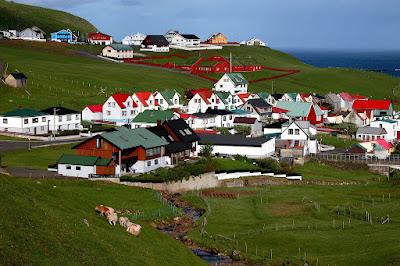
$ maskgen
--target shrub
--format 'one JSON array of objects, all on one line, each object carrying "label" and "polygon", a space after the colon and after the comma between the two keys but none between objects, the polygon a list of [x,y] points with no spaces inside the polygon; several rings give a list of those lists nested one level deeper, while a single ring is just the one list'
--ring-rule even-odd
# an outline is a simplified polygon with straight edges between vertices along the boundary
[{"label": "shrub", "polygon": [[268,159],[261,159],[256,161],[259,167],[264,171],[270,171],[276,173],[282,172],[281,171],[281,166],[278,161],[275,160],[270,158],[266,158]]}]

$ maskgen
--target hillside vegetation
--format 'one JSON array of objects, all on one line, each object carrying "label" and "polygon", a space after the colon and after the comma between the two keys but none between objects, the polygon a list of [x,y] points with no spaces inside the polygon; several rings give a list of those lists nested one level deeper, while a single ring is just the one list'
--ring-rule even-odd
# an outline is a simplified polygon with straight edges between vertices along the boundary
[{"label": "hillside vegetation", "polygon": [[14,29],[21,30],[28,27],[37,26],[47,33],[48,36],[52,32],[67,28],[68,28],[74,31],[80,31],[81,33],[85,33],[97,30],[93,25],[84,19],[62,11],[39,7],[0,0],[0,29]]},{"label": "hillside vegetation", "polygon": [[[0,107],[0,112],[19,106],[42,108],[57,104],[61,104],[71,108],[80,109],[89,104],[103,103],[108,96],[116,92],[132,92],[140,90],[148,90],[153,91],[157,89],[174,88],[182,92],[187,89],[213,86],[213,82],[181,72],[151,67],[112,63],[93,58],[92,54],[98,52],[102,48],[86,45],[70,45],[50,43],[34,43],[18,41],[0,41],[0,61],[7,62],[10,66],[8,71],[22,71],[29,77],[29,85],[23,89],[15,89],[0,85],[3,103]],[[222,50],[197,54],[193,56],[206,56],[218,53],[228,57],[231,51],[235,61],[245,64],[252,62],[268,66],[289,69],[297,69],[302,72],[280,79],[274,80],[274,92],[317,92],[322,94],[330,92],[348,91],[352,93],[358,93],[377,98],[393,97],[394,88],[398,87],[400,79],[383,74],[356,70],[316,68],[305,64],[290,55],[272,49],[253,47],[227,47]],[[250,84],[250,91],[272,91],[272,81],[264,81],[257,83]],[[259,72],[255,73],[244,73],[245,77],[251,79],[263,77],[269,72]]]},{"label": "hillside vegetation", "polygon": [[[161,217],[171,216],[171,210],[160,203],[154,191],[87,181],[26,180],[0,176],[0,192],[2,199],[0,209],[0,265],[79,265],[113,265],[176,265],[178,261],[182,265],[203,265],[202,261],[194,255],[182,244],[150,226],[149,222],[160,213]],[[114,207],[118,210],[137,210],[142,212],[145,217],[136,221],[143,226],[142,234],[136,238],[130,235],[119,226],[110,226],[105,219],[94,212],[94,206],[101,203]]]}]

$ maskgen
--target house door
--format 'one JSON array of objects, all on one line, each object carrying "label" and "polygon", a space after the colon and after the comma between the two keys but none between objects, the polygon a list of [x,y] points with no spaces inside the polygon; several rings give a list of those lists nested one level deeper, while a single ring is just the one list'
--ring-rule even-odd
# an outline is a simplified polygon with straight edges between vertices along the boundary
[{"label": "house door", "polygon": [[37,129],[38,128],[34,127],[34,135],[38,134],[37,133]]},{"label": "house door", "polygon": [[400,131],[397,131],[397,139],[400,140]]}]

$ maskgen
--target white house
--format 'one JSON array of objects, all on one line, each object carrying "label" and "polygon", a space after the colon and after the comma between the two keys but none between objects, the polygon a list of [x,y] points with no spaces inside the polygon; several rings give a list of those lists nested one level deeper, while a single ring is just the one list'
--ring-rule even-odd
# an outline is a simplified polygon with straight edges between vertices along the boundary
[{"label": "white house", "polygon": [[195,35],[191,34],[177,34],[172,37],[170,42],[170,46],[191,47],[201,46],[200,45],[200,38]]},{"label": "white house", "polygon": [[103,105],[99,104],[100,105],[90,105],[85,107],[82,112],[82,121],[102,121],[103,119]]},{"label": "white house", "polygon": [[170,43],[171,43],[173,38],[177,36],[180,36],[180,32],[177,30],[172,30],[172,29],[168,31],[164,36],[166,40]]},{"label": "white house", "polygon": [[144,92],[137,92],[133,93],[132,98],[137,107],[139,113],[143,112],[146,110],[157,110],[159,109],[158,104],[155,99],[155,96],[150,92],[146,92],[142,91]]},{"label": "white house", "polygon": [[47,114],[48,114],[48,126],[49,130],[54,132],[61,131],[76,130],[80,130],[82,126],[81,125],[81,113],[77,111],[66,108],[59,106],[54,106],[56,107],[51,107],[40,111]]},{"label": "white house", "polygon": [[243,41],[239,44],[243,45],[252,46],[259,46],[266,47],[266,43],[260,39],[255,37],[253,38],[252,38],[246,41]]},{"label": "white house", "polygon": [[287,141],[286,150],[295,149],[301,149],[304,157],[309,154],[314,154],[319,152],[318,142],[316,141],[317,128],[308,121],[294,121],[293,123],[287,124],[282,125],[282,131],[280,139]]},{"label": "white house", "polygon": [[275,154],[275,138],[257,137],[259,138],[247,138],[242,135],[218,134],[198,134],[200,138],[197,148],[197,152],[200,152],[204,146],[208,145],[212,145],[213,148],[212,153],[213,155],[222,156],[234,156],[238,154],[250,158],[257,159],[269,157]]},{"label": "white house", "polygon": [[[106,159],[98,157],[92,156],[81,156],[70,154],[63,154],[57,162],[57,173],[60,175],[69,177],[90,178],[95,175],[101,175],[101,168],[109,168],[107,167],[115,168],[114,164],[111,159]],[[115,175],[115,169],[114,172]]]},{"label": "white house", "polygon": [[158,107],[163,110],[175,108],[179,108],[179,109],[183,107],[182,98],[181,94],[180,94],[175,90],[166,90],[162,91],[157,91],[153,94],[154,96],[155,102]]},{"label": "white house", "polygon": [[211,91],[205,90],[203,91],[197,91],[189,101],[187,107],[187,111],[189,114],[198,113],[203,113],[211,106],[210,102],[209,98],[210,99],[213,93]]},{"label": "white house", "polygon": [[43,31],[39,28],[35,26],[32,26],[34,27],[24,29],[23,31],[19,32],[18,37],[16,38],[29,41],[37,41],[46,42],[45,35],[44,31]]},{"label": "white house", "polygon": [[4,132],[8,132],[25,134],[30,135],[39,135],[48,134],[49,130],[48,122],[49,116],[47,113],[39,112],[35,110],[26,108],[24,109],[17,109],[4,113],[0,115],[0,130]]},{"label": "white house", "polygon": [[385,140],[389,141],[393,141],[398,139],[398,132],[400,132],[400,123],[398,120],[384,119],[382,120],[378,120],[371,122],[369,126],[375,128],[382,128],[386,130]]},{"label": "white house", "polygon": [[107,101],[103,105],[103,120],[115,123],[118,125],[123,125],[129,123],[131,119],[133,119],[139,112],[137,104],[133,100],[130,94],[125,94],[119,93],[121,94],[115,94],[109,97]]},{"label": "white house", "polygon": [[214,91],[221,92],[228,92],[234,95],[234,94],[239,93],[247,93],[248,87],[249,82],[244,78],[242,74],[238,73],[227,73],[222,76],[222,78],[215,84],[214,85]]},{"label": "white house", "polygon": [[146,35],[138,32],[139,33],[129,35],[127,36],[122,40],[122,44],[132,46],[141,46],[141,45],[143,41],[146,37]]},{"label": "white house", "polygon": [[112,45],[107,45],[102,51],[102,55],[105,57],[107,57],[115,59],[129,59],[134,57],[134,51],[131,46],[120,44],[110,44]]},{"label": "white house", "polygon": [[356,139],[360,141],[375,141],[381,139],[385,139],[387,134],[386,130],[384,128],[378,127],[373,127],[368,126],[364,127],[361,127],[357,129],[356,135]]},{"label": "white house", "polygon": [[292,102],[301,102],[303,101],[300,94],[298,93],[284,93],[283,97],[279,100],[281,101]]},{"label": "white house", "polygon": [[346,123],[350,123],[356,125],[357,128],[367,126],[372,120],[372,111],[368,116],[367,112],[358,112],[354,110],[352,110],[347,116],[343,118],[343,122]]},{"label": "white house", "polygon": [[145,39],[142,42],[140,51],[159,52],[161,53],[166,52],[170,52],[169,43],[163,35],[147,35]]}]

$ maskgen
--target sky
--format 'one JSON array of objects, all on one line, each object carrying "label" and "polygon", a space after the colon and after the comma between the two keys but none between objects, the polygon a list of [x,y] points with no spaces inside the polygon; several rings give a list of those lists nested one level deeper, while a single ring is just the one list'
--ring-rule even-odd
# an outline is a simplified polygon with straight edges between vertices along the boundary
[{"label": "sky", "polygon": [[230,41],[240,41],[254,37],[258,37],[266,41],[269,46],[273,48],[288,50],[298,49],[341,50],[400,50],[400,0],[394,0],[220,0],[198,0],[194,1],[182,0],[32,0],[17,0],[16,2],[26,3],[63,10],[85,18],[95,25],[100,31],[111,34],[118,40],[129,34],[139,32],[147,34],[163,34],[170,29],[176,29],[183,33],[194,33],[204,40],[215,32],[223,32]]}]

